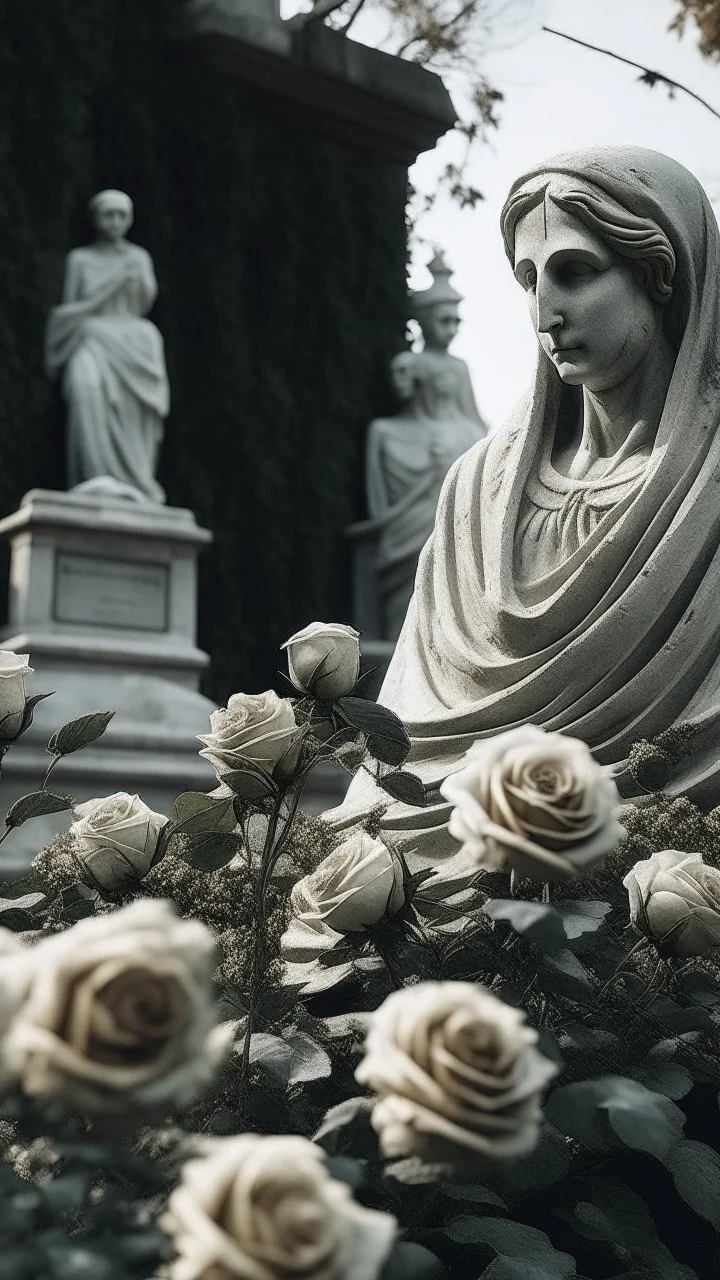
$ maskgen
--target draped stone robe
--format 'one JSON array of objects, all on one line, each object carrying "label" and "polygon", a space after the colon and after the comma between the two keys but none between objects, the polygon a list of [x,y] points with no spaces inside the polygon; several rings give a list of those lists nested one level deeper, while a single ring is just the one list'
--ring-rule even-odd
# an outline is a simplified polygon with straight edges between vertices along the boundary
[{"label": "draped stone robe", "polygon": [[128,243],[121,252],[104,251],[92,245],[72,251],[68,258],[63,303],[51,311],[46,332],[45,359],[49,374],[62,373],[62,390],[68,406],[67,435],[68,484],[72,486],[100,477],[109,477],[150,501],[164,502],[164,492],[154,477],[163,431],[163,420],[169,410],[169,393],[162,338],[155,325],[143,317],[155,301],[157,287],[151,259],[142,247]]},{"label": "draped stone robe", "polygon": [[[600,481],[574,481],[552,469],[551,454],[564,387],[542,350],[532,386],[502,431],[471,449],[450,471],[442,492],[434,532],[421,555],[414,597],[379,699],[405,721],[413,742],[408,767],[434,785],[460,765],[464,752],[475,741],[528,722],[586,740],[598,760],[621,769],[632,743],[684,721],[697,727],[693,749],[670,787],[708,804],[720,803],[720,242],[716,218],[699,184],[681,165],[657,153],[630,147],[607,147],[558,157],[535,172],[570,174],[595,184],[635,215],[653,219],[667,233],[677,257],[673,303],[679,310],[682,338],[651,456],[624,450],[619,465]],[[447,831],[449,805],[435,802],[420,810],[390,801],[382,822],[381,836],[404,851],[411,869],[436,865],[459,848]],[[353,782],[344,805],[325,816],[339,831],[348,828],[388,799],[365,774]]]}]

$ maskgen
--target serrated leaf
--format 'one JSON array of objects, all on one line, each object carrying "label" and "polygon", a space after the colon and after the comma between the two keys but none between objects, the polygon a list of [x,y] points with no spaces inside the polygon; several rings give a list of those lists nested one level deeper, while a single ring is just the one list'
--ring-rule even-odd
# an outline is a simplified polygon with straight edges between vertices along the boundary
[{"label": "serrated leaf", "polygon": [[380,1275],[380,1280],[443,1280],[446,1274],[446,1269],[437,1256],[429,1250],[414,1242],[401,1241],[396,1243]]},{"label": "serrated leaf", "polygon": [[211,832],[222,834],[234,831],[236,823],[232,797],[213,797],[205,793],[197,792],[184,792],[174,801],[171,834],[181,832],[188,835],[202,834]]},{"label": "serrated leaf", "polygon": [[528,938],[546,951],[557,952],[566,944],[566,937],[562,922],[555,908],[546,904],[515,899],[489,899],[483,904],[482,911],[495,920],[507,921],[517,933]]},{"label": "serrated leaf", "polygon": [[70,754],[91,744],[102,736],[115,715],[115,711],[97,711],[81,717],[67,723],[58,729],[52,734],[47,746],[47,750],[51,755],[64,756]]},{"label": "serrated leaf", "polygon": [[213,831],[190,836],[186,835],[182,843],[178,848],[178,852],[183,861],[195,869],[207,872],[212,872],[228,864],[243,848],[242,838],[233,833]]},{"label": "serrated leaf", "polygon": [[269,796],[277,793],[277,787],[270,775],[262,771],[247,768],[224,772],[222,776],[222,781],[239,799],[251,802],[262,800]]},{"label": "serrated leaf", "polygon": [[567,938],[572,941],[589,932],[596,932],[601,926],[610,909],[610,904],[602,901],[587,901],[579,899],[566,902],[560,902],[555,904],[556,909],[561,918]]},{"label": "serrated leaf", "polygon": [[42,790],[24,796],[17,800],[10,808],[5,818],[6,827],[18,827],[31,818],[37,817],[70,810],[73,806],[73,798]]},{"label": "serrated leaf", "polygon": [[420,778],[409,772],[399,770],[379,778],[378,784],[384,791],[395,799],[413,807],[419,808],[426,806],[426,795],[424,786]]},{"label": "serrated leaf", "polygon": [[544,972],[542,976],[543,985],[550,986],[559,994],[583,1004],[591,1004],[594,997],[594,990],[587,971],[575,955],[569,949],[565,948],[543,955]]},{"label": "serrated leaf", "polygon": [[291,1064],[287,1082],[289,1086],[300,1083],[305,1083],[330,1077],[332,1073],[332,1062],[327,1052],[306,1033],[299,1031],[287,1037],[286,1042],[291,1051]]},{"label": "serrated leaf", "polygon": [[445,1224],[444,1231],[452,1240],[464,1244],[486,1244],[496,1251],[501,1258],[516,1261],[545,1273],[554,1280],[565,1280],[575,1275],[576,1270],[575,1261],[569,1254],[556,1250],[545,1232],[519,1222],[495,1218],[482,1218],[466,1215]]},{"label": "serrated leaf", "polygon": [[683,1200],[698,1214],[709,1222],[720,1233],[720,1154],[705,1143],[690,1139],[683,1139],[670,1148],[665,1159],[666,1166],[672,1175],[676,1187]]},{"label": "serrated leaf", "polygon": [[377,1157],[377,1140],[370,1123],[370,1117],[376,1100],[363,1096],[348,1098],[327,1112],[312,1139],[320,1145],[331,1155],[348,1154],[357,1158]]},{"label": "serrated leaf", "polygon": [[384,763],[399,766],[406,760],[410,750],[410,739],[404,726],[395,713],[377,703],[360,698],[346,697],[340,699],[337,704],[338,709],[350,725],[368,735],[367,748],[372,756]]}]

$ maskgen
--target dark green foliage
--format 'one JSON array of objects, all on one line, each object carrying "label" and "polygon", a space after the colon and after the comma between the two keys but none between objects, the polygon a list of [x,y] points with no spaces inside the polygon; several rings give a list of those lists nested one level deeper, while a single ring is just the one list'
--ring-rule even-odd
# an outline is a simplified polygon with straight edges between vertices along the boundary
[{"label": "dark green foliage", "polygon": [[390,407],[385,362],[405,342],[406,171],[402,163],[313,134],[295,124],[292,103],[285,107],[207,65],[200,44],[171,38],[180,0],[0,0],[0,328],[5,336],[0,373],[0,434],[4,443],[0,514],[12,512],[28,488],[64,486],[63,408],[42,370],[43,329],[48,309],[59,300],[65,254],[89,235],[84,210],[89,196],[106,185],[126,189],[137,203],[133,238],[152,252],[161,288],[154,318],[164,334],[173,401],[160,474],[171,504],[189,507],[217,539],[200,573],[200,642],[213,656],[210,691],[219,703],[238,688],[265,688],[276,681],[277,645],[310,618],[350,619],[350,556],[341,530],[362,513],[361,462],[365,425]]}]

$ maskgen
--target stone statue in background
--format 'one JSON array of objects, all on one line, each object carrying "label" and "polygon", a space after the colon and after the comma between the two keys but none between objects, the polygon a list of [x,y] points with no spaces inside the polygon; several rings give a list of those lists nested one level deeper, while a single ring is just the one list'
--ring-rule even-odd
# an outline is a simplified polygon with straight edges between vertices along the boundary
[{"label": "stone statue in background", "polygon": [[466,411],[469,379],[464,363],[428,349],[422,353],[404,352],[395,356],[391,364],[391,376],[401,407],[395,415],[370,423],[366,451],[366,494],[370,520],[355,528],[374,537],[374,565],[384,639],[394,642],[398,636],[412,595],[419,553],[433,529],[441,485],[451,465],[486,433],[480,420]]},{"label": "stone statue in background", "polygon": [[411,293],[411,318],[417,321],[422,331],[425,352],[432,352],[438,365],[442,364],[454,372],[459,389],[459,403],[465,416],[481,424],[483,436],[487,434],[487,427],[479,414],[467,365],[462,359],[449,354],[448,348],[457,334],[460,325],[459,306],[463,299],[450,283],[451,273],[442,253],[438,250],[428,266],[434,283],[427,289]]},{"label": "stone statue in background", "polygon": [[152,261],[147,251],[125,239],[133,220],[133,202],[122,191],[104,190],[91,199],[89,210],[97,235],[95,243],[72,250],[67,259],[63,301],[51,311],[47,327],[45,349],[46,368],[50,376],[62,375],[62,392],[67,404],[67,466],[69,487],[99,495],[162,503],[165,495],[155,476],[165,420],[169,410],[169,391],[162,338],[155,325],[145,318],[158,294]]}]

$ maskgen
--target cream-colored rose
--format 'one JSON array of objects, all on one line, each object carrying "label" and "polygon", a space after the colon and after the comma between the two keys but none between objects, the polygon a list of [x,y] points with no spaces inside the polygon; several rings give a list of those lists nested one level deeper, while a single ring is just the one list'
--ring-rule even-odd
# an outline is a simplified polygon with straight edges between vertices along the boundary
[{"label": "cream-colored rose", "polygon": [[383,842],[361,831],[354,834],[329,854],[312,873],[296,883],[291,892],[293,913],[310,926],[326,925],[340,934],[365,931],[401,909],[405,901],[402,864]]},{"label": "cream-colored rose", "polygon": [[33,670],[29,665],[29,655],[0,650],[0,744],[12,741],[20,731],[24,717],[26,698],[26,680]]},{"label": "cream-colored rose", "polygon": [[168,820],[165,816],[152,810],[136,795],[120,792],[101,799],[92,799],[75,806],[73,813],[75,819],[69,830],[74,840],[73,852],[87,874],[88,879],[107,893],[119,890],[129,883],[143,878],[149,871],[162,829]]},{"label": "cream-colored rose", "polygon": [[509,1159],[529,1153],[535,1146],[539,1130],[541,1093],[558,1068],[536,1049],[537,1033],[524,1025],[525,1012],[506,1005],[481,986],[462,982],[428,982],[394,992],[371,1017],[364,1058],[355,1072],[357,1081],[382,1096],[371,1116],[384,1153],[390,1157],[420,1155],[428,1159],[466,1159],[474,1154]]},{"label": "cream-colored rose", "polygon": [[636,863],[622,882],[628,891],[632,923],[645,935],[657,941],[665,940],[667,947],[677,956],[687,958],[701,955],[713,947],[720,946],[720,870],[705,864],[700,854],[683,852],[669,849],[653,853],[649,859]]},{"label": "cream-colored rose", "polygon": [[210,762],[221,780],[224,773],[246,768],[248,764],[259,768],[268,774],[272,772],[299,737],[300,729],[296,722],[291,701],[287,698],[280,698],[273,690],[256,695],[238,693],[231,696],[227,706],[210,714],[211,734],[198,736],[204,745],[199,754]]},{"label": "cream-colored rose", "polygon": [[360,671],[360,659],[359,632],[347,625],[314,622],[294,635],[280,647],[287,651],[289,673],[293,684],[298,690],[311,694],[319,699],[334,700],[349,694],[357,682]]},{"label": "cream-colored rose", "polygon": [[348,1186],[329,1177],[322,1150],[302,1137],[244,1135],[205,1142],[206,1154],[183,1165],[179,1184],[171,1195],[161,1224],[174,1244],[177,1255],[170,1268],[170,1280],[332,1280],[376,1280],[392,1248],[397,1230],[396,1220],[388,1214],[366,1209],[353,1201]]},{"label": "cream-colored rose", "polygon": [[90,917],[28,949],[24,955],[26,994],[9,1025],[2,1047],[2,1063],[28,1094],[59,1102],[84,1113],[134,1112],[147,1108],[184,1106],[210,1081],[228,1045],[233,1030],[230,1024],[216,1025],[212,995],[212,976],[216,962],[215,941],[209,930],[198,921],[178,920],[169,901],[144,899],[109,914]]},{"label": "cream-colored rose", "polygon": [[496,871],[507,867],[544,881],[567,878],[584,872],[616,847],[626,832],[615,817],[621,800],[607,768],[596,763],[585,743],[562,734],[546,732],[535,726],[524,726],[474,744],[467,753],[462,768],[448,777],[440,787],[441,794],[454,806],[447,828],[480,869]]}]

